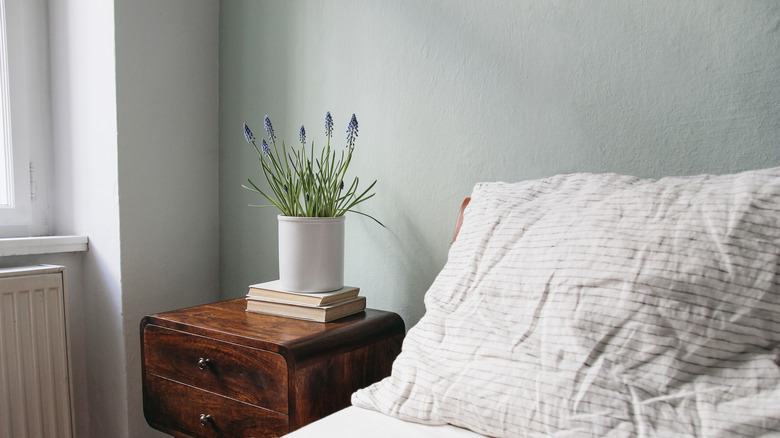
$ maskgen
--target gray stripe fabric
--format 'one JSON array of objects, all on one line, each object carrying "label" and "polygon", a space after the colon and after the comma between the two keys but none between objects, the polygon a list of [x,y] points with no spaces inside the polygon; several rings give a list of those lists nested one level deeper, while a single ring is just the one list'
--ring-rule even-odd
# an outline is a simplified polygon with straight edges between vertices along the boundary
[{"label": "gray stripe fabric", "polygon": [[480,183],[475,186],[457,241],[452,245],[447,263],[425,296],[426,314],[408,334],[390,377],[354,394],[352,403],[404,419],[429,424],[454,424],[488,436],[507,437],[530,436],[757,436],[780,431],[780,284],[780,168],[720,176],[675,177],[653,180],[610,174],[574,174],[518,183]]}]

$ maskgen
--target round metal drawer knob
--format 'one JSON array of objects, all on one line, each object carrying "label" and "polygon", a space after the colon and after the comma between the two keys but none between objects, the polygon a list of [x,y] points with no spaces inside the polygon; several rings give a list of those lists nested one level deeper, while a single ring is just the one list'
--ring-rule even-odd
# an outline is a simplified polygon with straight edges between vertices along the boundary
[{"label": "round metal drawer knob", "polygon": [[209,367],[210,360],[208,359],[203,358],[199,358],[198,363],[198,367],[200,370],[204,370]]},{"label": "round metal drawer knob", "polygon": [[211,416],[208,414],[201,414],[200,417],[200,424],[203,426],[207,426],[211,420]]}]

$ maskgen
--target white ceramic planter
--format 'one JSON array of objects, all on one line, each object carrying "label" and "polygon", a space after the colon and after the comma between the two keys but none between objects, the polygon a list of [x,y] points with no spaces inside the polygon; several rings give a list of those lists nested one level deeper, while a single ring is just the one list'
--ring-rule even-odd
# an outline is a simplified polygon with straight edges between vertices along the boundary
[{"label": "white ceramic planter", "polygon": [[296,292],[322,292],[336,290],[343,287],[344,265],[344,231],[345,217],[316,218],[283,216],[278,215],[279,244],[279,267],[280,285],[283,289]]}]

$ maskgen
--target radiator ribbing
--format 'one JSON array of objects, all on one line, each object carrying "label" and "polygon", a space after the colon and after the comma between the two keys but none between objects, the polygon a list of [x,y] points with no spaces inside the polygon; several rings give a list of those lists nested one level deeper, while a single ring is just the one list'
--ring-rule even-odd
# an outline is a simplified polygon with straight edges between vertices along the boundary
[{"label": "radiator ribbing", "polygon": [[47,266],[0,269],[0,419],[0,438],[71,437],[72,433],[68,353],[65,315],[63,267]]}]

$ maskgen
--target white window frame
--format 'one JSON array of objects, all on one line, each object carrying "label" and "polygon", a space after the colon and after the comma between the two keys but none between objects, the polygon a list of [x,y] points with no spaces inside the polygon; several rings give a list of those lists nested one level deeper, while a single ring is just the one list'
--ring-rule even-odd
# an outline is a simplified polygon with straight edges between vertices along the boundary
[{"label": "white window frame", "polygon": [[9,75],[8,71],[5,15],[2,0],[0,0],[0,30],[0,127],[2,135],[0,139],[0,155],[3,159],[0,163],[0,180],[5,186],[0,187],[0,209],[6,209],[12,207],[15,203],[14,183],[13,178],[14,173],[13,168],[12,134],[10,116],[10,94],[8,79]]},{"label": "white window frame", "polygon": [[11,134],[13,171],[13,206],[0,208],[0,238],[10,237],[39,236],[49,234],[48,207],[46,177],[50,170],[48,158],[51,154],[51,125],[49,80],[48,23],[46,0],[0,0],[0,9],[4,23],[5,60],[8,76],[6,85],[0,85],[3,89],[10,121],[5,120],[6,132]]}]

